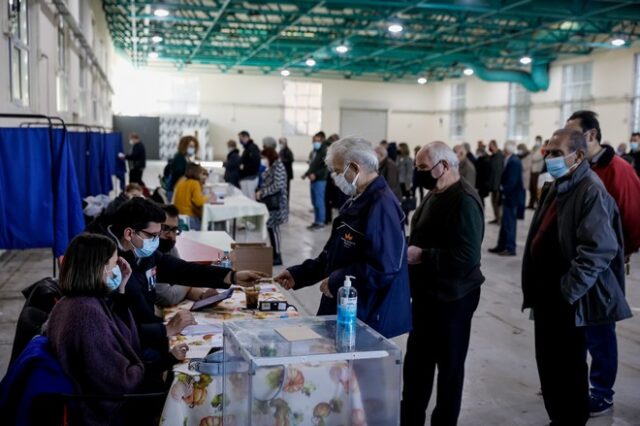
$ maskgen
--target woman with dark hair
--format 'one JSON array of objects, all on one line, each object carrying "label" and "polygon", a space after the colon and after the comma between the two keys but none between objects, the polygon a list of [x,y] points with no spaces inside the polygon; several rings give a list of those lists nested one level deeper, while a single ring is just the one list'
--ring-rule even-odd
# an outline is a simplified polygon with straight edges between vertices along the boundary
[{"label": "woman with dark hair", "polygon": [[[190,159],[193,159],[198,151],[199,145],[198,140],[193,136],[188,135],[181,138],[178,145],[178,152],[175,154],[171,163],[171,179],[168,187],[171,192],[175,187],[181,177],[185,175],[186,169]],[[167,197],[171,200],[171,196]]]},{"label": "woman with dark hair", "polygon": [[269,211],[269,218],[267,222],[267,226],[273,251],[273,265],[282,265],[282,260],[280,248],[280,225],[287,222],[289,213],[288,209],[287,192],[287,173],[284,165],[280,159],[279,155],[275,148],[269,147],[262,150],[262,164],[267,168],[262,175],[262,183],[256,194],[256,199],[265,204]]},{"label": "woman with dark hair", "polygon": [[187,165],[185,174],[177,183],[174,189],[173,200],[173,204],[177,207],[180,214],[189,216],[190,221],[189,225],[191,229],[200,230],[201,228],[202,209],[205,203],[209,201],[215,201],[214,195],[211,196],[203,194],[203,185],[207,175],[206,170],[196,163],[191,163]]},{"label": "woman with dark hair", "polygon": [[[128,394],[149,390],[151,381],[144,379],[150,376],[143,363],[138,333],[124,295],[126,286],[132,271],[127,261],[117,255],[117,246],[109,237],[85,233],[74,238],[68,247],[61,267],[59,285],[65,296],[53,308],[48,322],[47,333],[53,352],[66,374],[71,378],[79,393],[113,395]],[[132,421],[131,414],[123,409],[122,402],[102,400],[83,404],[76,415],[80,416],[78,423],[86,425],[103,424],[128,424]],[[161,363],[166,369],[173,363],[185,358],[187,345],[181,344],[174,347]],[[158,414],[148,412],[142,415],[149,420]]]}]

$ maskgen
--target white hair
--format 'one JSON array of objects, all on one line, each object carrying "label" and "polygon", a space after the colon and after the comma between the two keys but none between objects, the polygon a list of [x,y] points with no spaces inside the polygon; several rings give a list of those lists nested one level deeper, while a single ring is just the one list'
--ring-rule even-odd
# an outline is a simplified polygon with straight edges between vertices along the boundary
[{"label": "white hair", "polygon": [[262,139],[264,149],[265,148],[269,147],[276,148],[277,144],[277,142],[274,137],[268,136]]},{"label": "white hair", "polygon": [[379,164],[377,155],[369,141],[359,137],[350,136],[342,139],[330,145],[327,151],[325,162],[329,167],[332,167],[337,157],[344,162],[345,166],[349,163],[355,163],[359,166],[371,172],[378,171]]},{"label": "white hair", "polygon": [[507,141],[504,146],[504,150],[512,154],[516,152],[516,143],[513,141]]},{"label": "white hair", "polygon": [[450,168],[457,170],[459,165],[459,161],[455,153],[448,145],[443,142],[437,141],[428,144],[424,148],[432,162],[434,167],[438,162],[445,161],[447,162]]}]

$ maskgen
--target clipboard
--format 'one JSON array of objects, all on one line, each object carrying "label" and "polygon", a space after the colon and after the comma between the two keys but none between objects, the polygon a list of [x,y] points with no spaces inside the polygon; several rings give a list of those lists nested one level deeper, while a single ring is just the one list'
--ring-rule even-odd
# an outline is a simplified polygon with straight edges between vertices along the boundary
[{"label": "clipboard", "polygon": [[222,293],[194,302],[190,310],[191,311],[197,311],[210,306],[214,306],[222,301],[227,299],[231,297],[233,293],[234,289],[230,288]]}]

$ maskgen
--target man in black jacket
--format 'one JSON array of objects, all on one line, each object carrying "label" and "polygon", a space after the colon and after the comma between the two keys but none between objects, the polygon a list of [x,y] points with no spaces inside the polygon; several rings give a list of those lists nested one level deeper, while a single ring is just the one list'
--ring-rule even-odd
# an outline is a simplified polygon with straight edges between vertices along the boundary
[{"label": "man in black jacket", "polygon": [[437,402],[431,418],[431,425],[456,425],[460,410],[464,378],[464,366],[470,338],[472,317],[479,303],[480,287],[484,280],[480,267],[482,241],[484,234],[484,216],[481,202],[475,189],[465,180],[460,178],[457,156],[444,142],[433,142],[422,148],[416,157],[416,182],[429,192],[413,215],[407,256],[411,286],[413,325],[407,344],[401,411],[401,425],[406,426],[424,426],[425,414],[433,388],[435,372],[437,367]]},{"label": "man in black jacket", "polygon": [[137,133],[130,133],[129,138],[130,143],[132,146],[130,154],[124,156],[124,159],[129,160],[129,183],[135,183],[143,185],[142,177],[146,164],[146,154],[145,147]]},{"label": "man in black jacket", "polygon": [[260,150],[251,138],[247,131],[243,131],[239,133],[239,140],[244,149],[240,161],[240,171],[239,173],[240,187],[244,195],[253,200],[255,200],[255,194],[259,179],[259,172],[261,157]]},{"label": "man in black jacket", "polygon": [[290,197],[290,189],[291,181],[293,178],[293,168],[294,156],[292,151],[288,146],[288,142],[286,137],[281,137],[279,140],[280,146],[281,148],[279,154],[281,160],[285,168],[287,175],[287,200],[289,203]]},{"label": "man in black jacket", "polygon": [[525,248],[522,273],[523,308],[533,308],[536,356],[544,403],[552,424],[577,426],[586,424],[589,414],[589,386],[585,334],[586,326],[609,324],[631,317],[631,311],[624,297],[624,264],[623,237],[619,211],[615,202],[591,168],[587,159],[587,144],[583,131],[571,128],[556,131],[545,148],[547,169],[556,181],[543,193],[533,218]]},{"label": "man in black jacket", "polygon": [[302,177],[304,179],[308,177],[310,181],[310,187],[312,204],[314,209],[314,222],[306,229],[315,230],[324,228],[326,220],[326,212],[325,195],[328,173],[327,167],[325,163],[325,159],[328,146],[325,133],[321,131],[314,135],[312,141],[313,145],[313,149],[310,156],[309,168]]},{"label": "man in black jacket", "polygon": [[225,171],[224,178],[225,182],[230,183],[240,189],[240,156],[239,151],[234,140],[229,140],[227,143],[227,155],[226,160],[223,164]]},{"label": "man in black jacket", "polygon": [[97,232],[112,237],[118,246],[118,254],[127,260],[133,271],[125,290],[129,306],[137,325],[140,336],[142,347],[155,350],[159,353],[166,353],[168,342],[167,337],[181,332],[184,327],[196,323],[189,311],[181,311],[169,321],[166,327],[163,323],[163,319],[155,315],[154,308],[156,297],[156,282],[164,282],[201,287],[227,288],[232,284],[253,285],[266,274],[250,271],[233,271],[229,269],[190,263],[172,256],[163,254],[158,251],[161,226],[167,217],[161,207],[149,200],[141,198],[134,198],[121,206],[105,228],[90,229],[91,232]]},{"label": "man in black jacket", "polygon": [[500,189],[502,174],[504,167],[504,156],[502,152],[498,147],[496,140],[491,140],[489,144],[489,150],[491,154],[490,159],[490,163],[491,167],[489,179],[489,188],[491,196],[491,201],[494,213],[494,219],[489,224],[500,224],[501,220],[501,209],[500,205],[501,199]]}]

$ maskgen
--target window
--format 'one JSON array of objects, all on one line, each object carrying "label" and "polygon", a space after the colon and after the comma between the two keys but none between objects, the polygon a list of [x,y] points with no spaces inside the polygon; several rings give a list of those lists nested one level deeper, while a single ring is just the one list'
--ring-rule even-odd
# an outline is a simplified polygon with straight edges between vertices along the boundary
[{"label": "window", "polygon": [[68,69],[68,53],[66,27],[63,18],[59,14],[58,19],[58,28],[57,33],[58,51],[56,81],[57,109],[60,112],[68,111],[69,74]]},{"label": "window", "polygon": [[302,135],[311,136],[320,130],[322,121],[322,83],[284,80],[284,118],[283,133],[287,135]]},{"label": "window", "polygon": [[507,139],[517,141],[525,141],[528,139],[529,127],[529,120],[531,101],[530,92],[521,85],[516,83],[510,83],[509,88],[508,130]]},{"label": "window", "polygon": [[640,54],[635,54],[635,82],[634,95],[632,103],[632,132],[640,132]]},{"label": "window", "polygon": [[580,64],[564,65],[563,70],[562,95],[561,108],[561,123],[565,123],[572,113],[576,111],[590,108],[591,92],[592,64],[589,62]]},{"label": "window", "polygon": [[87,60],[81,56],[79,66],[79,107],[78,112],[81,117],[85,117],[88,113],[87,108],[88,90],[87,83]]},{"label": "window", "polygon": [[456,83],[451,86],[451,99],[450,122],[450,136],[452,140],[458,140],[462,139],[464,135],[465,121],[466,87],[466,83]]},{"label": "window", "polygon": [[22,106],[29,106],[29,40],[28,5],[27,0],[23,0],[19,2],[13,0],[9,0],[10,31],[10,35],[9,39],[10,43],[9,64],[11,87],[11,100]]}]

